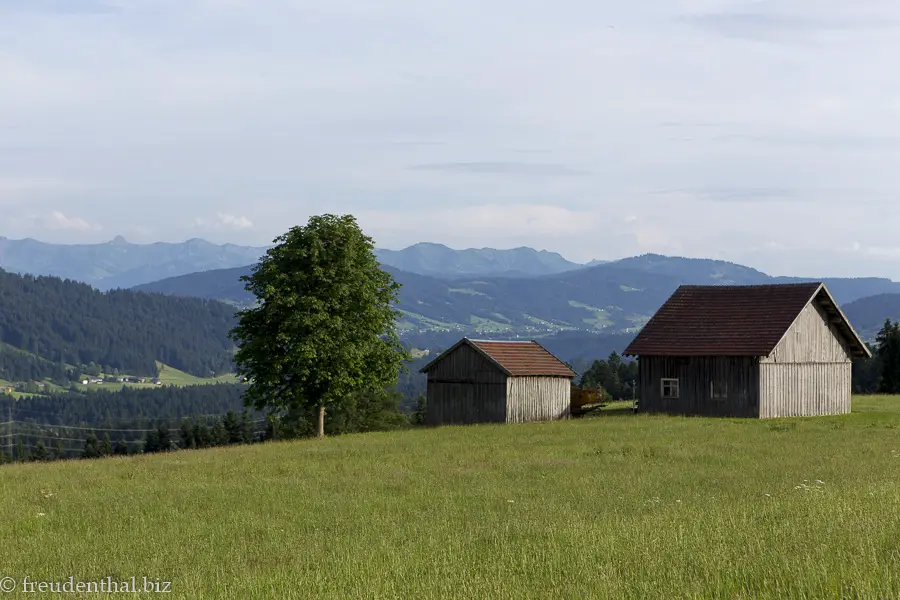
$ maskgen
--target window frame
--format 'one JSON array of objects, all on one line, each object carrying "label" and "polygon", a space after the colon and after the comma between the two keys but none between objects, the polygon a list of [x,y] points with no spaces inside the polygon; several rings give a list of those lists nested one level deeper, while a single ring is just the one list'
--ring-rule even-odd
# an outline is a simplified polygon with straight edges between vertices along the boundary
[{"label": "window frame", "polygon": [[[663,400],[676,400],[680,398],[680,382],[678,378],[660,378],[660,395]],[[670,391],[674,389],[674,394],[666,395],[667,385]]]},{"label": "window frame", "polygon": [[[727,381],[719,380],[712,380],[710,383],[710,397],[713,401],[722,402],[726,400],[728,396],[728,386]],[[718,395],[715,393],[719,391]]]}]

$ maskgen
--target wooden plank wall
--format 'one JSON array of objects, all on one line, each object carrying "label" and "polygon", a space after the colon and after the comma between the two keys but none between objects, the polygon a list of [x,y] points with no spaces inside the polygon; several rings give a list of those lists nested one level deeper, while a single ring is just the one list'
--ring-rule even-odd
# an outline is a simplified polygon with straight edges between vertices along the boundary
[{"label": "wooden plank wall", "polygon": [[836,327],[829,323],[828,316],[814,300],[803,310],[771,355],[762,359],[760,367],[761,417],[815,416],[833,414],[844,414],[850,412],[852,386],[851,381],[852,360],[848,346]]},{"label": "wooden plank wall", "polygon": [[815,416],[850,413],[851,404],[851,363],[762,363],[760,367],[761,407],[760,416],[765,418],[803,416]]},{"label": "wooden plank wall", "polygon": [[836,326],[829,324],[827,316],[816,302],[811,302],[802,311],[771,355],[760,360],[764,363],[836,363],[851,362],[850,350]]},{"label": "wooden plank wall", "polygon": [[554,420],[569,418],[571,413],[571,379],[563,377],[549,377],[533,376],[531,377],[509,377],[507,384],[507,409],[506,418],[507,422],[520,422]]},{"label": "wooden plank wall", "polygon": [[[719,416],[754,417],[759,416],[759,362],[753,357],[669,357],[639,356],[640,399],[639,410],[649,412],[664,412],[676,414]],[[661,394],[661,382],[662,378],[677,378],[679,382],[679,399],[662,399]],[[711,381],[725,382],[728,394],[724,400],[714,400],[711,396]]]},{"label": "wooden plank wall", "polygon": [[427,375],[427,423],[432,425],[449,424],[463,424],[483,422],[504,422],[506,418],[506,375],[468,345],[462,344],[455,350],[438,361]]}]

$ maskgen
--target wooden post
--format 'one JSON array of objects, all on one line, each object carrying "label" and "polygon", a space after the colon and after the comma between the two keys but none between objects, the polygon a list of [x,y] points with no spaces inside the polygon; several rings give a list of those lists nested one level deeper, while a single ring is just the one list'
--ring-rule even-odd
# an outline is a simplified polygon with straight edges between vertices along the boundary
[{"label": "wooden post", "polygon": [[318,438],[325,438],[324,429],[325,409],[325,405],[321,404],[319,408],[318,431]]}]

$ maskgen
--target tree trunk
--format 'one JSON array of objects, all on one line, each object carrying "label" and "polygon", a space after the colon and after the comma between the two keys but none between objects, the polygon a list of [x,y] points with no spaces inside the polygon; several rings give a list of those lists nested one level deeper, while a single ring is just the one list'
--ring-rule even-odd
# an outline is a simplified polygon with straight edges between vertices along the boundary
[{"label": "tree trunk", "polygon": [[318,431],[318,435],[317,433],[318,438],[325,438],[324,430],[325,410],[325,406],[323,403],[319,408]]}]

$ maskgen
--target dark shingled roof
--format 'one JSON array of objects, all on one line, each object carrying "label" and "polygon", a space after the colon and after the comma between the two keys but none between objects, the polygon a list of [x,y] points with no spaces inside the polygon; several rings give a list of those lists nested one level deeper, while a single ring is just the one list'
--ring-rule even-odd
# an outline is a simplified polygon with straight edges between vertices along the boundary
[{"label": "dark shingled roof", "polygon": [[576,377],[576,373],[536,341],[505,341],[471,340],[467,338],[463,338],[420,370],[420,372],[427,372],[436,363],[464,343],[471,346],[493,363],[508,376],[545,376]]},{"label": "dark shingled roof", "polygon": [[769,356],[807,304],[815,298],[836,321],[855,356],[870,356],[869,352],[822,283],[806,283],[741,286],[706,286],[686,285],[680,286],[644,327],[624,352],[628,355],[699,356]]}]

